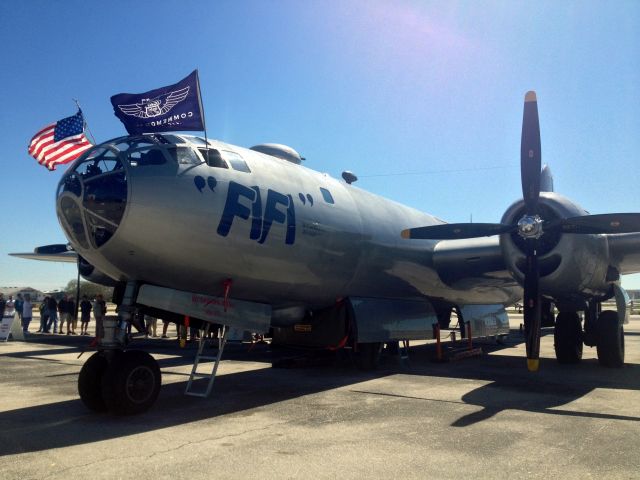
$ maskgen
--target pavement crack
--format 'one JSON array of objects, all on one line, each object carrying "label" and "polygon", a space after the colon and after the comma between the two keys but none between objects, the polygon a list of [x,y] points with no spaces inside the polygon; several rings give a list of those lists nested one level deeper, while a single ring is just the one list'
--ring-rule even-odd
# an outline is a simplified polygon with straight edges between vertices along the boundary
[{"label": "pavement crack", "polygon": [[[247,429],[236,433],[212,437],[209,437],[194,441],[190,441],[179,444],[163,450],[159,450],[144,456],[145,459],[152,459],[159,455],[164,455],[170,452],[177,451],[185,447],[189,447],[211,441],[218,441],[230,438],[235,438],[254,433],[268,430],[275,426],[285,425],[292,422],[275,422],[259,428]],[[116,456],[99,459],[94,461],[70,466],[57,470],[39,478],[44,479],[52,478],[60,476],[66,477],[64,473],[77,469],[94,466],[117,459],[121,461],[133,460],[142,458],[138,455],[122,456]]]}]

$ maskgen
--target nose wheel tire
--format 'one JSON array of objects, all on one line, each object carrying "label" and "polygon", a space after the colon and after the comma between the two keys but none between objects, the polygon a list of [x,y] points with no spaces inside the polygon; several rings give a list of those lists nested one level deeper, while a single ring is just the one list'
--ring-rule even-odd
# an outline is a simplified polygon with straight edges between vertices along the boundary
[{"label": "nose wheel tire", "polygon": [[149,409],[157,399],[161,384],[161,374],[158,364],[147,352],[133,350],[123,352],[119,355],[108,365],[101,382],[103,400],[109,411],[118,415],[129,415],[141,413]]},{"label": "nose wheel tire", "polygon": [[86,407],[95,412],[104,412],[108,410],[102,396],[102,389],[101,385],[103,376],[108,366],[108,361],[102,352],[96,352],[85,362],[80,372],[78,379],[78,389],[80,397]]},{"label": "nose wheel tire", "polygon": [[618,368],[624,366],[624,357],[625,353],[624,342],[624,330],[622,325],[619,321],[617,312],[613,311],[603,311],[598,318],[596,326],[597,334],[597,355],[600,364],[606,367]]},{"label": "nose wheel tire", "polygon": [[580,317],[576,312],[560,312],[557,317],[554,333],[554,345],[556,357],[559,363],[564,364],[577,363],[582,359],[583,349],[583,335]]}]

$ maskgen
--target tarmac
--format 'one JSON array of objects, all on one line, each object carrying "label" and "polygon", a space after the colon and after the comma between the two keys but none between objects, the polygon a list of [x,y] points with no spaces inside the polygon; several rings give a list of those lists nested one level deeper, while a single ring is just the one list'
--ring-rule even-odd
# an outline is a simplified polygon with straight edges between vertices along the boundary
[{"label": "tarmac", "polygon": [[234,344],[226,350],[210,399],[183,396],[196,347],[192,344],[180,350],[175,339],[134,339],[135,347],[151,352],[160,363],[164,384],[157,402],[146,414],[128,417],[91,413],[77,396],[77,374],[91,351],[77,358],[91,337],[31,334],[25,341],[0,342],[0,479],[10,479],[231,479],[494,478],[640,478],[640,317],[635,315],[625,327],[626,365],[618,370],[599,366],[595,349],[586,347],[581,364],[561,365],[554,360],[552,330],[543,331],[540,372],[527,372],[523,338],[517,329],[522,317],[511,316],[512,334],[503,346],[491,341],[480,342],[485,354],[448,363],[432,363],[433,343],[411,344],[408,361],[388,356],[376,372],[360,372],[346,354],[333,359],[287,362],[292,368],[271,368],[272,359],[291,358],[292,352],[271,352],[269,345]]}]

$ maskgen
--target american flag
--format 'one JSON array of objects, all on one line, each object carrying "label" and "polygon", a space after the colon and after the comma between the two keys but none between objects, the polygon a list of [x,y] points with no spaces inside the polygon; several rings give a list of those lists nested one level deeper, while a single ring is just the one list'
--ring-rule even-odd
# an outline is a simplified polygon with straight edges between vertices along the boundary
[{"label": "american flag", "polygon": [[33,157],[42,165],[46,167],[50,170],[55,170],[57,165],[69,163],[77,158],[85,151],[93,146],[84,134],[84,119],[80,109],[76,114],[49,125],[48,125],[35,134],[29,145],[28,152]]}]

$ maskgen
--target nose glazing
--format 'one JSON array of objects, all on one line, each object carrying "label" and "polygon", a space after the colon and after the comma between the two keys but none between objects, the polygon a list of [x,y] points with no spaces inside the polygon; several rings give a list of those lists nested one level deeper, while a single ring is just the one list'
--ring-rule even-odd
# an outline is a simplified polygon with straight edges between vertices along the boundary
[{"label": "nose glazing", "polygon": [[61,179],[58,189],[57,207],[60,221],[70,241],[83,249],[99,248],[109,241],[119,226],[125,210],[127,199],[127,181],[126,172],[117,150],[106,147],[96,147],[92,151]]}]

